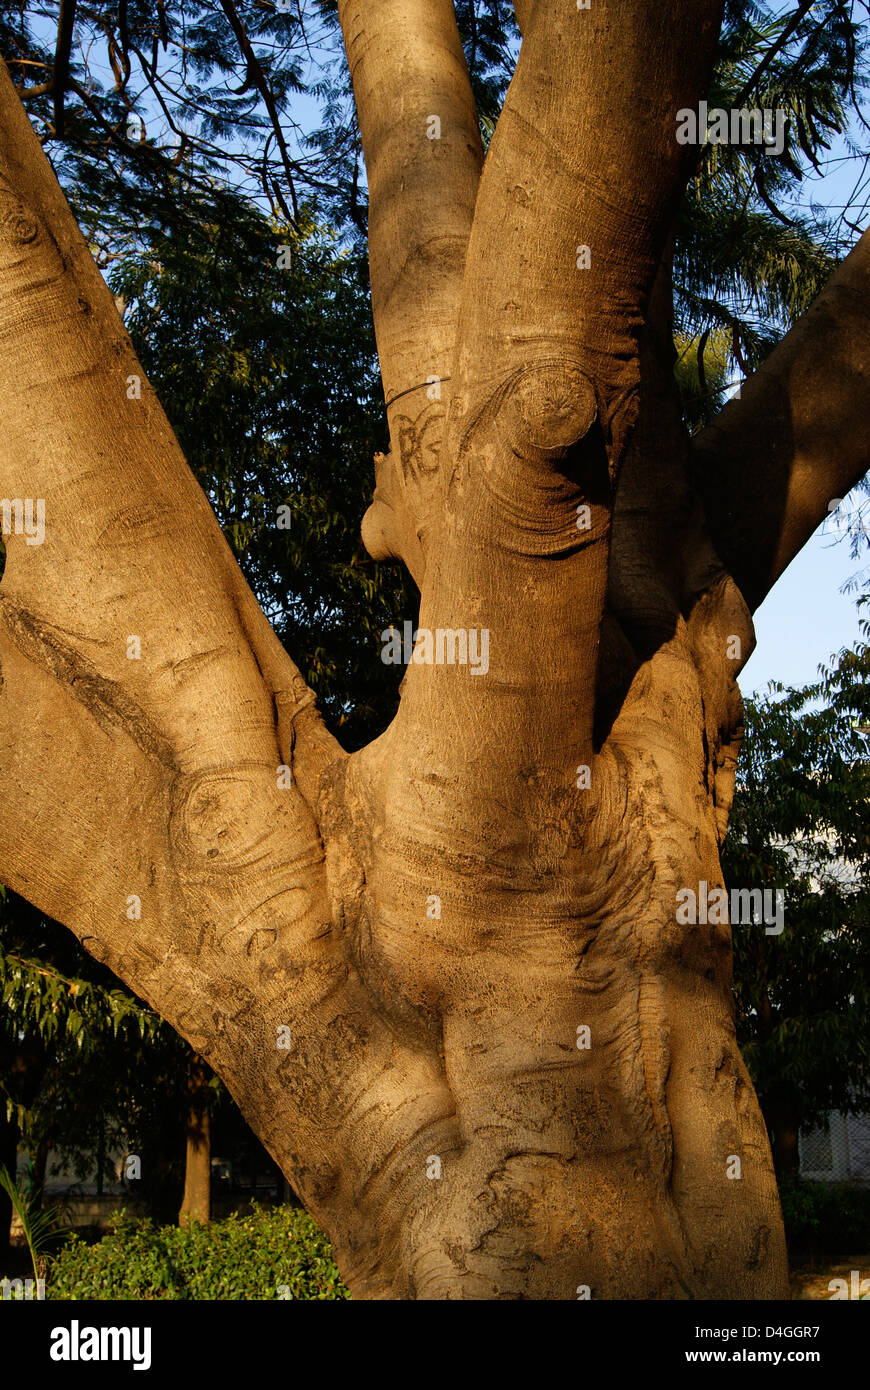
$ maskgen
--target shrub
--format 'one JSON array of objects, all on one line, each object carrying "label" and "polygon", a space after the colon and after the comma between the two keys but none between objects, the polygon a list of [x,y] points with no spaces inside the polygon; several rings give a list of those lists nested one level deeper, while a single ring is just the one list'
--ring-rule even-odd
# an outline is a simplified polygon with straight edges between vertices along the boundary
[{"label": "shrub", "polygon": [[792,1260],[797,1255],[815,1255],[848,1254],[867,1251],[870,1247],[870,1189],[844,1184],[813,1182],[793,1178],[782,1183],[780,1191],[787,1242]]},{"label": "shrub", "polygon": [[345,1299],[349,1297],[332,1258],[329,1242],[305,1211],[292,1207],[264,1208],[256,1206],[248,1216],[234,1213],[222,1221],[157,1227],[150,1220],[138,1221],[123,1213],[114,1219],[110,1231],[92,1246],[73,1233],[49,1269],[46,1294],[49,1299],[100,1300],[144,1300],[159,1299],[196,1300]]}]

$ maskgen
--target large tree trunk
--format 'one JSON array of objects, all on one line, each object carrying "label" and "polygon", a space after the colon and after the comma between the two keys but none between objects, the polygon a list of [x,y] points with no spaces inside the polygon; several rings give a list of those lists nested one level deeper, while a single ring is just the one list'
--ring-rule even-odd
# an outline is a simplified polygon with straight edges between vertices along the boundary
[{"label": "large tree trunk", "polygon": [[[374,745],[348,758],[323,728],[309,692],[256,605],[144,379],[140,399],[127,393],[141,367],[8,81],[0,89],[0,373],[5,389],[1,458],[4,495],[46,499],[46,544],[11,536],[0,598],[0,725],[8,810],[0,832],[0,877],[58,920],[166,1017],[222,1077],[254,1129],[330,1236],[354,1296],[388,1298],[734,1298],[787,1296],[784,1240],[768,1137],[734,1036],[729,926],[677,922],[677,891],[721,884],[719,852],[730,803],[742,710],[735,678],[754,641],[743,586],[754,601],[825,512],[824,467],[805,416],[776,454],[762,565],[744,566],[741,474],[757,479],[767,460],[752,453],[752,395],[694,452],[681,424],[672,375],[667,238],[694,156],[675,143],[675,113],[705,94],[722,0],[598,0],[589,12],[557,0],[526,0],[521,57],[484,168],[474,106],[450,0],[340,0],[369,173],[374,310],[391,437],[363,534],[374,557],[402,557],[421,586],[420,628],[489,632],[489,669],[426,662],[422,641],[405,677],[398,718]],[[870,302],[866,238],[836,277],[823,314],[783,344],[787,365],[771,369],[783,409],[794,364],[847,362],[854,382],[867,367],[858,321]],[[838,482],[866,468],[867,391],[826,433]],[[579,268],[578,246],[591,247],[592,269]]]}]

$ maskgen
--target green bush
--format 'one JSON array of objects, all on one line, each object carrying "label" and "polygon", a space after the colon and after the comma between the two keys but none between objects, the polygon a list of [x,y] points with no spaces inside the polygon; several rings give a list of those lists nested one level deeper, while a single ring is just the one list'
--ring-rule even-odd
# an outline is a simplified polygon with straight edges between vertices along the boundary
[{"label": "green bush", "polygon": [[783,1182],[780,1189],[787,1244],[791,1255],[821,1255],[862,1253],[870,1249],[870,1189],[844,1184],[813,1182],[798,1179]]},{"label": "green bush", "polygon": [[349,1297],[334,1263],[329,1243],[305,1211],[292,1207],[264,1208],[256,1206],[248,1216],[235,1213],[218,1222],[156,1227],[151,1220],[138,1221],[125,1214],[115,1218],[110,1231],[92,1246],[74,1233],[49,1267],[46,1294],[49,1299],[100,1300],[144,1300],[157,1299],[198,1300],[345,1299]]}]

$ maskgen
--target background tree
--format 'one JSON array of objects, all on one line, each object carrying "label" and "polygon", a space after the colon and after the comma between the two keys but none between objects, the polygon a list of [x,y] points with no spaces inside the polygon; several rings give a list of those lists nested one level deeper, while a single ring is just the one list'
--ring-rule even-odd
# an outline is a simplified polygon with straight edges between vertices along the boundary
[{"label": "background tree", "polygon": [[727,880],[742,887],[779,888],[785,894],[785,925],[781,935],[767,935],[761,925],[734,929],[738,1037],[772,1136],[774,1160],[780,1173],[794,1173],[798,1163],[798,1130],[824,1124],[831,1109],[854,1113],[870,1109],[870,819],[870,768],[866,737],[854,727],[870,723],[870,649],[865,641],[841,653],[816,684],[795,691],[776,687],[758,701],[747,701],[745,739],[723,864]]},{"label": "background tree", "polygon": [[[0,1058],[0,1113],[4,1126],[4,1166],[14,1176],[19,1143],[32,1153],[32,1185],[40,1192],[45,1182],[48,1152],[55,1147],[83,1174],[96,1159],[100,1192],[108,1147],[121,1138],[116,1097],[124,1088],[124,1068],[130,1057],[133,1040],[153,1040],[159,1035],[177,1055],[185,1047],[107,971],[90,959],[73,938],[4,889],[0,901]],[[7,1198],[0,1210],[0,1247],[7,1250],[12,1211]],[[139,1053],[133,1084],[143,1087],[145,1069]]]},{"label": "background tree", "polygon": [[[219,1135],[229,1152],[244,1149],[243,1124],[216,1079],[177,1035],[86,953],[69,933],[5,891],[0,909],[0,1058],[0,1109],[7,1146],[3,1164],[14,1174],[18,1147],[30,1154],[31,1185],[40,1194],[51,1172],[47,1166],[50,1152],[79,1180],[95,1177],[98,1196],[121,1176],[131,1197],[143,1201],[150,1215],[162,1223],[176,1220],[181,1205],[186,1216],[192,1203],[184,1204],[183,1189],[190,1187],[201,1219],[208,1219],[208,1205],[202,1197],[203,1173],[208,1173],[209,1147],[199,1143],[204,1117],[216,1110]],[[11,1211],[7,1206],[0,1235],[3,1253],[7,1249]],[[120,1175],[113,1165],[118,1152],[123,1157]],[[128,1172],[126,1158],[139,1160]]]},{"label": "background tree", "polygon": [[179,438],[247,578],[280,637],[300,653],[300,664],[330,723],[354,748],[381,731],[394,712],[397,701],[397,673],[378,660],[380,632],[400,613],[414,612],[398,566],[375,567],[364,553],[358,531],[368,500],[371,457],[386,442],[377,397],[376,363],[365,267],[357,253],[337,246],[335,236],[313,225],[299,236],[236,203],[232,222],[209,223],[206,209],[195,233],[155,238],[148,255],[134,254],[114,265],[109,283],[128,305],[126,323],[151,382],[161,391]]}]

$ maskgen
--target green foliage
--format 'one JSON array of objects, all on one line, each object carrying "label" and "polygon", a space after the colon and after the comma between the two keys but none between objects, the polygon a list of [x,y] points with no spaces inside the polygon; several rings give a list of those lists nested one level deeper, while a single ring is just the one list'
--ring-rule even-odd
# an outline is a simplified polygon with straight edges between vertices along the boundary
[{"label": "green foliage", "polygon": [[35,1191],[27,1192],[20,1188],[5,1166],[0,1165],[0,1187],[9,1197],[14,1211],[18,1216],[31,1258],[34,1280],[43,1276],[40,1267],[44,1260],[46,1250],[57,1233],[56,1213],[50,1208],[40,1208],[40,1194]]},{"label": "green foliage", "polygon": [[[339,31],[336,0],[300,0],[281,9],[262,0],[234,0],[230,6],[207,0],[176,0],[156,7],[144,0],[114,6],[77,0],[69,62],[57,77],[60,0],[0,7],[0,48],[86,236],[102,266],[148,242],[154,229],[185,235],[200,213],[191,203],[208,204],[214,220],[222,220],[228,190],[236,190],[265,213],[299,226],[313,198],[332,223],[354,238],[366,233],[366,199],[359,133]],[[518,39],[510,0],[457,0],[457,15],[485,142],[491,133],[511,74]],[[142,118],[141,132],[130,131],[130,117]]]},{"label": "green foliage", "polygon": [[333,236],[312,224],[297,234],[237,202],[230,222],[209,223],[205,210],[195,233],[155,238],[151,253],[122,259],[111,274],[111,287],[129,303],[127,325],[149,379],[158,393],[185,452],[260,603],[318,697],[322,711],[349,750],[382,732],[397,706],[397,673],[379,660],[381,630],[414,614],[416,606],[398,566],[373,565],[362,548],[359,526],[372,494],[373,457],[386,442],[364,257],[341,248]]},{"label": "green foliage", "polygon": [[519,33],[515,22],[512,0],[463,0],[456,0],[455,6],[458,26],[468,66],[485,148],[493,133],[515,63],[515,55],[519,45]]},{"label": "green foliage", "polygon": [[[820,174],[834,136],[847,140],[851,111],[860,111],[859,98],[866,85],[866,35],[850,6],[835,0],[798,7],[729,0],[708,101],[710,108],[782,110],[785,114],[785,150],[779,158],[765,153],[757,145],[706,145],[677,219],[674,273],[677,329],[691,338],[707,329],[723,330],[730,341],[731,375],[748,376],[822,288],[840,256],[855,239],[855,227],[811,204],[804,185],[807,173]],[[849,155],[861,156],[853,142]]]},{"label": "green foliage", "polygon": [[853,725],[870,723],[870,646],[863,640],[852,650],[842,652],[815,684],[799,691],[773,686],[764,698],[746,703],[746,736],[738,770],[738,784],[722,861],[727,885],[785,891],[785,920],[782,935],[766,935],[760,926],[734,926],[737,1036],[769,1124],[777,1117],[805,1127],[823,1123],[827,1110],[860,1111],[870,1108],[870,763],[867,740]]},{"label": "green foliage", "polygon": [[870,1189],[840,1184],[813,1182],[791,1179],[781,1183],[780,1192],[787,1243],[792,1259],[798,1254],[805,1256],[811,1255],[860,1253],[870,1248]]},{"label": "green foliage", "polygon": [[170,1215],[177,1206],[174,1188],[180,1189],[184,1128],[188,1105],[186,1085],[192,1051],[171,1028],[118,982],[109,970],[91,958],[71,934],[8,891],[0,907],[0,1104],[18,1121],[22,1145],[33,1155],[51,1150],[81,1179],[93,1172],[95,1162],[98,1176],[115,1181],[106,1156],[114,1151],[138,1153],[143,1161],[143,1180],[136,1193],[149,1199],[154,1210]]},{"label": "green foliage", "polygon": [[[0,1038],[19,1039],[26,1034],[55,1050],[70,1045],[83,1052],[109,1037],[114,1039],[126,1037],[152,1038],[160,1031],[169,1032],[163,1021],[120,984],[112,973],[92,959],[68,933],[51,924],[15,894],[2,887],[0,895]],[[4,1079],[0,1072],[0,1094]]]},{"label": "green foliage", "polygon": [[126,990],[101,986],[83,977],[72,978],[49,966],[42,960],[4,951],[0,948],[0,1002],[10,1021],[14,1016],[16,1027],[31,1029],[46,1043],[66,1039],[78,1048],[95,1043],[98,1036],[108,1031],[115,1038],[126,1025],[132,1025],[141,1038],[152,1035],[163,1025],[158,1016],[143,1006]]},{"label": "green foliage", "polygon": [[729,374],[731,355],[731,337],[726,330],[719,328],[692,335],[679,333],[675,335],[676,360],[675,373],[687,426],[692,434],[712,420],[725,402],[727,388],[733,383]]},{"label": "green foliage", "polygon": [[[306,149],[290,108],[291,99],[306,94],[309,40],[298,14],[247,0],[239,0],[234,12],[250,46],[244,46],[224,7],[209,0],[178,0],[156,6],[144,0],[115,5],[78,0],[62,103],[58,101],[57,65],[59,0],[3,7],[0,11],[0,47],[87,238],[103,265],[157,228],[187,228],[191,198],[207,201],[219,217],[227,183],[288,219],[298,215],[313,184],[330,179],[332,151]],[[131,131],[130,117],[142,119],[141,131]]]},{"label": "green foliage", "polygon": [[101,1241],[91,1246],[74,1234],[54,1262],[47,1290],[47,1298],[85,1300],[216,1299],[269,1300],[281,1297],[306,1300],[345,1299],[349,1297],[334,1263],[329,1242],[303,1210],[289,1207],[265,1208],[255,1205],[250,1215],[233,1214],[224,1221],[157,1227],[151,1221],[137,1222],[122,1214]]}]

